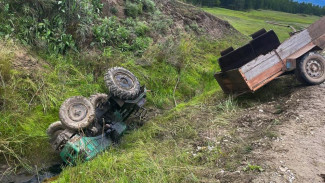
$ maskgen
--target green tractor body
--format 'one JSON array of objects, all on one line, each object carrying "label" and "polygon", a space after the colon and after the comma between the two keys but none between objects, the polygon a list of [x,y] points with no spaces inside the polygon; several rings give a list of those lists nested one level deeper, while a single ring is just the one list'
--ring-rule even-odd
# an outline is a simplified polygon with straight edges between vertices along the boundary
[{"label": "green tractor body", "polygon": [[89,99],[81,96],[72,97],[66,100],[61,106],[59,116],[61,120],[51,124],[47,131],[52,146],[55,151],[59,152],[63,161],[68,164],[73,165],[79,162],[88,161],[92,159],[98,154],[109,148],[111,146],[117,143],[127,129],[126,120],[132,115],[139,118],[141,120],[145,118],[147,112],[144,106],[146,102],[146,95],[147,91],[144,85],[141,87],[135,76],[130,72],[122,68],[117,67],[109,69],[105,76],[105,81],[110,91],[110,94],[96,94],[89,97]]},{"label": "green tractor body", "polygon": [[99,153],[109,148],[113,143],[116,139],[117,139],[126,131],[127,127],[125,123],[119,122],[113,126],[113,130],[111,131],[110,135],[108,135],[104,133],[101,135],[94,137],[85,137],[77,135],[73,136],[66,144],[62,150],[60,154],[61,157],[64,162],[68,164],[74,164],[79,161],[81,162],[84,161],[88,161],[92,159]]}]

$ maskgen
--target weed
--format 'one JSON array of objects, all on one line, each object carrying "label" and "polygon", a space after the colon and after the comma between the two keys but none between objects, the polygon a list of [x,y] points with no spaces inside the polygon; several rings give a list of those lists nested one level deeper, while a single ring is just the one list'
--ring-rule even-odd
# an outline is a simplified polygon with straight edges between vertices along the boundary
[{"label": "weed", "polygon": [[125,13],[126,15],[131,17],[133,18],[137,18],[142,12],[142,6],[140,6],[140,4],[133,3],[129,1],[127,1],[125,7]]},{"label": "weed", "polygon": [[235,112],[238,107],[238,105],[236,101],[234,100],[232,96],[229,96],[226,100],[217,105],[217,109],[228,113],[232,113]]},{"label": "weed", "polygon": [[135,28],[135,32],[137,36],[145,36],[150,30],[148,26],[145,22],[138,22]]},{"label": "weed", "polygon": [[110,8],[110,12],[114,15],[117,15],[118,11],[118,9],[114,6]]},{"label": "weed", "polygon": [[261,166],[255,165],[251,165],[249,162],[247,166],[248,167],[243,168],[243,171],[254,171],[263,172],[264,170]]}]

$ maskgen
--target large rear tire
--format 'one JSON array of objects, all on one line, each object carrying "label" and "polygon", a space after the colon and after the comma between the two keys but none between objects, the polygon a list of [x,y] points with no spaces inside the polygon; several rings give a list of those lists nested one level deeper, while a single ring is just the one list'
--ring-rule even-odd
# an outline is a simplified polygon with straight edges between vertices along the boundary
[{"label": "large rear tire", "polygon": [[304,84],[305,83],[312,85],[317,85],[323,83],[325,80],[325,58],[321,55],[317,53],[312,52],[303,57],[297,64],[297,68],[296,72],[298,76],[298,80],[302,80]]},{"label": "large rear tire", "polygon": [[129,71],[121,67],[115,67],[110,69],[109,69],[105,75],[104,79],[107,87],[112,95],[121,99],[129,100],[134,99],[137,97],[140,91],[140,84],[138,80],[135,75],[134,75]]},{"label": "large rear tire", "polygon": [[66,100],[62,105],[60,109],[59,116],[62,123],[65,127],[71,130],[77,131],[88,127],[90,125],[91,125],[94,120],[95,116],[95,108],[87,98],[79,96],[75,97],[72,97]]}]

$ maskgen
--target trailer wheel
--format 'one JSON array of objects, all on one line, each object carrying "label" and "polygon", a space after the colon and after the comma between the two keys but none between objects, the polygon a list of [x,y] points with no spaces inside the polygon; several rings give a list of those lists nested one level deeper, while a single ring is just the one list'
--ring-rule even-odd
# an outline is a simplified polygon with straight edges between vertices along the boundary
[{"label": "trailer wheel", "polygon": [[323,83],[325,80],[325,59],[322,55],[315,53],[310,53],[303,57],[301,61],[298,62],[297,73],[299,75],[298,80],[302,80],[306,83],[311,85],[315,85]]},{"label": "trailer wheel", "polygon": [[78,96],[76,97],[72,97],[66,100],[62,105],[60,109],[59,116],[61,121],[64,126],[71,130],[79,130],[88,127],[94,120],[95,115],[95,111],[94,107],[88,99],[84,97]]},{"label": "trailer wheel", "polygon": [[140,90],[140,84],[137,78],[129,71],[121,67],[116,67],[109,69],[105,75],[104,79],[107,87],[108,87],[110,92],[112,95],[121,99],[133,99],[139,94]]}]

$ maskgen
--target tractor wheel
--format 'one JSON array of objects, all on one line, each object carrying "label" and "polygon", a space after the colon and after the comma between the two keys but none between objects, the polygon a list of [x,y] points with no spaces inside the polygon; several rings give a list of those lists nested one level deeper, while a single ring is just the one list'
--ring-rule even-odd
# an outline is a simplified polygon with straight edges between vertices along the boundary
[{"label": "tractor wheel", "polygon": [[315,85],[323,83],[325,80],[325,59],[322,55],[315,53],[309,53],[300,60],[297,64],[297,69],[296,71],[299,76],[298,79],[302,80],[306,83],[311,85]]},{"label": "tractor wheel", "polygon": [[62,121],[58,121],[53,123],[48,127],[47,132],[48,137],[49,135],[50,141],[54,141],[60,133],[64,131],[65,129],[61,122]]},{"label": "tractor wheel", "polygon": [[97,93],[99,94],[91,95],[89,99],[91,103],[94,107],[95,109],[106,102],[107,102],[107,101],[109,97],[107,94],[103,94]]},{"label": "tractor wheel", "polygon": [[62,123],[65,127],[71,130],[79,130],[88,127],[94,121],[95,113],[95,108],[87,98],[79,96],[75,97],[73,97],[66,100],[62,105],[60,109],[59,116]]},{"label": "tractor wheel", "polygon": [[105,75],[104,79],[107,87],[109,88],[110,93],[114,96],[119,98],[128,100],[133,99],[139,94],[140,90],[140,84],[137,78],[129,71],[121,67],[115,67],[110,69],[109,69]]}]

